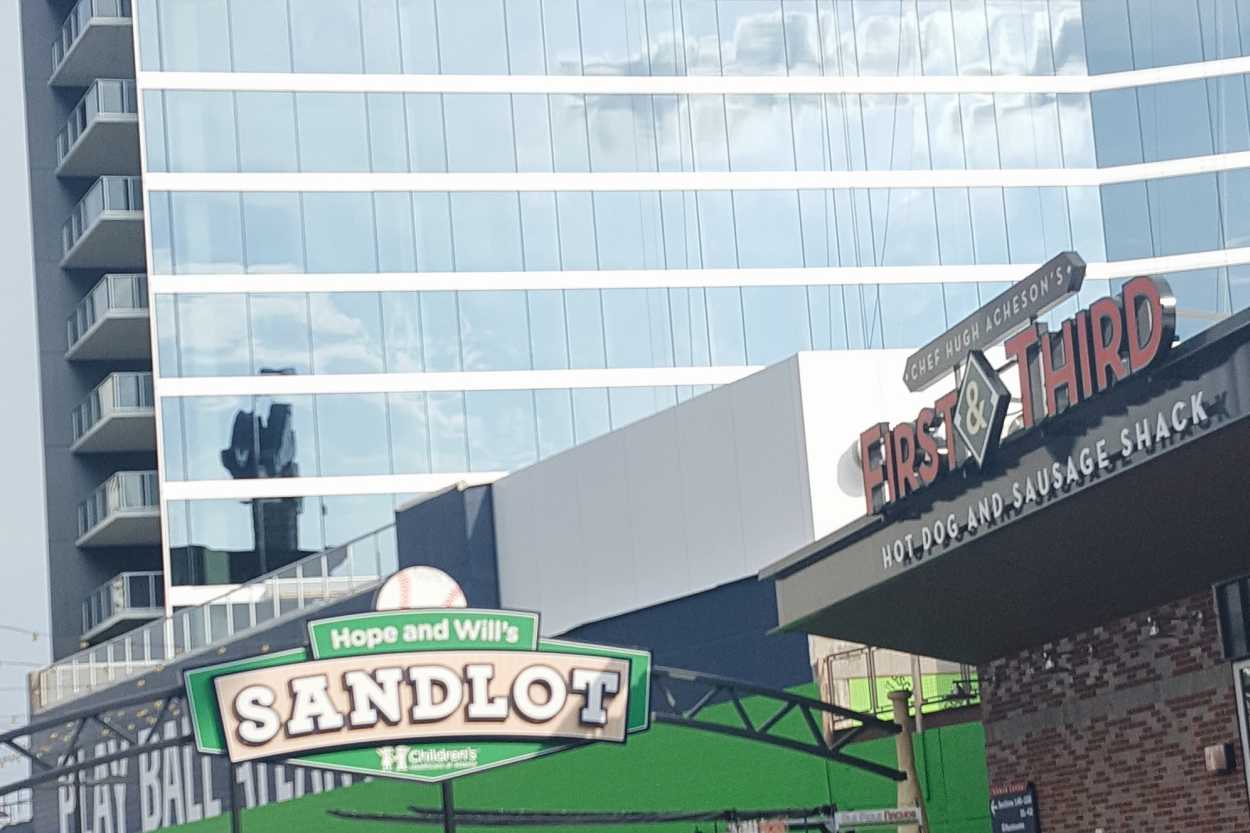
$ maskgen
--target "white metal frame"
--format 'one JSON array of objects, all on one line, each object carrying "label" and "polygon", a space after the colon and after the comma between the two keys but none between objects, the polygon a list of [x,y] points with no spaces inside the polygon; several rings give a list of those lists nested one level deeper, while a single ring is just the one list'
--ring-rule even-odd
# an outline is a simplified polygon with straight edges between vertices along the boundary
[{"label": "white metal frame", "polygon": [[1250,73],[1250,56],[1094,75],[819,76],[810,75],[768,76],[698,75],[663,76],[383,74],[182,72],[138,71],[139,86],[151,89],[297,91],[405,92],[486,92],[554,94],[783,94],[997,93],[1086,93]]}]

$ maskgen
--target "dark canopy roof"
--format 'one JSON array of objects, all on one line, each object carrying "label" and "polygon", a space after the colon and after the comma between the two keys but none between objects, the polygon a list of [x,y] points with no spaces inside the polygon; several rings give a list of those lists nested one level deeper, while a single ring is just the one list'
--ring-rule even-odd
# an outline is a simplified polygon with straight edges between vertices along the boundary
[{"label": "dark canopy roof", "polygon": [[[968,662],[979,662],[1018,651],[1209,587],[1214,582],[1250,570],[1250,325],[1250,311],[1229,319],[1176,347],[1162,364],[1137,374],[1100,396],[1005,441],[995,461],[982,472],[969,465],[900,502],[890,514],[864,517],[767,568],[760,577],[776,579],[781,628]],[[1082,448],[1095,449],[1100,438],[1111,459],[1110,467],[975,530],[907,565],[884,566],[883,549],[910,532],[918,548],[921,530],[956,514],[960,524],[996,491],[1010,508],[1014,486],[1058,463],[1065,471],[1070,454],[1078,465]],[[1186,419],[1198,394],[1209,418],[1153,444],[1160,413],[1170,427],[1174,407]],[[1136,427],[1148,419],[1153,447],[1120,458],[1122,428],[1134,442]]]}]

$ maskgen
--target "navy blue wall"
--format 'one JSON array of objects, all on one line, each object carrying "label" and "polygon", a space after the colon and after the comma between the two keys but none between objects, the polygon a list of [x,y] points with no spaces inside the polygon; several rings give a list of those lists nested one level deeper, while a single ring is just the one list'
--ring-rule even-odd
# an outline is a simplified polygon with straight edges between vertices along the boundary
[{"label": "navy blue wall", "polygon": [[471,608],[498,608],[500,599],[497,573],[491,492],[489,485],[463,489],[453,488],[403,508],[396,513],[399,567],[426,565],[442,569],[459,583]]},{"label": "navy blue wall", "polygon": [[704,592],[578,627],[563,635],[570,639],[650,649],[656,664],[703,671],[779,688],[812,682],[807,637],[803,634],[767,634],[778,623],[774,583],[750,577]]}]

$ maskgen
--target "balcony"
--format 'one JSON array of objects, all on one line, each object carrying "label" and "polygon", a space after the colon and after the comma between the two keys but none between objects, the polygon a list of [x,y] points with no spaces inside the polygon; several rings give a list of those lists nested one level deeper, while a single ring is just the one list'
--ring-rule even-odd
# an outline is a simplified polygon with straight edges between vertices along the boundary
[{"label": "balcony", "polygon": [[140,170],[136,85],[134,80],[101,79],[94,82],[76,106],[57,137],[58,177],[92,177],[104,174],[137,174]]},{"label": "balcony", "polygon": [[155,450],[156,441],[153,381],[151,372],[119,372],[111,374],[74,409],[71,416],[73,440],[71,447],[73,453],[83,454]]},{"label": "balcony", "polygon": [[62,268],[124,269],[144,266],[144,240],[141,181],[139,177],[121,176],[104,176],[96,181],[73,210],[62,231],[63,257],[60,264]]},{"label": "balcony", "polygon": [[85,87],[97,78],[133,77],[135,72],[132,27],[131,0],[78,0],[61,26],[60,36],[52,43],[52,72],[49,83],[54,86],[71,86]]},{"label": "balcony", "polygon": [[82,603],[82,641],[91,644],[129,630],[137,624],[164,617],[164,579],[160,571],[122,572],[94,590]]},{"label": "balcony", "polygon": [[80,547],[94,547],[156,545],[160,543],[160,523],[158,481],[156,471],[140,472],[118,472],[105,481],[84,501],[78,505],[78,536],[75,544]]},{"label": "balcony", "polygon": [[151,352],[146,274],[110,274],[104,276],[79,303],[67,321],[67,360],[75,361],[147,359]]}]

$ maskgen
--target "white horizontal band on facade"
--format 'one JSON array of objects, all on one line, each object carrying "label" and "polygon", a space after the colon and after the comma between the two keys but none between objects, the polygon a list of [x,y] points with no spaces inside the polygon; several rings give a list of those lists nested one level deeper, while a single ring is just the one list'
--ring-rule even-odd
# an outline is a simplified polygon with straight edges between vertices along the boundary
[{"label": "white horizontal band on facade", "polygon": [[400,373],[288,375],[271,374],[252,376],[161,378],[157,380],[157,396],[180,397],[215,395],[292,395],[322,393],[377,393],[518,390],[542,390],[720,385],[736,381],[763,368],[749,365],[742,366],[577,369]]},{"label": "white horizontal band on facade", "polygon": [[283,91],[405,92],[551,94],[778,94],[817,94],[1086,93],[1250,73],[1250,56],[1094,75],[824,76],[808,75],[747,76],[697,75],[637,76],[611,75],[503,75],[174,72],[142,71],[137,74],[138,87],[146,89]]},{"label": "white horizontal band on facade", "polygon": [[163,500],[277,498],[309,496],[346,496],[362,494],[394,494],[435,492],[461,483],[470,486],[490,483],[505,475],[504,471],[423,474],[274,478],[198,481],[164,481],[161,485]]},{"label": "white horizontal band on facade", "polygon": [[441,192],[577,192],[720,191],[937,188],[1057,187],[1089,187],[1221,171],[1250,167],[1250,151],[1227,153],[1100,168],[989,169],[833,171],[500,172],[471,172],[400,173],[376,172],[331,173],[317,172],[283,173],[147,173],[144,179],[145,191],[202,191]]},{"label": "white horizontal band on facade", "polygon": [[[149,290],[155,294],[354,292],[547,290],[643,288],[693,288],[763,286],[1013,282],[1027,276],[1038,264],[921,265],[917,266],[740,268],[536,271],[524,272],[429,272],[309,274],[149,274]],[[1088,264],[1087,279],[1104,279],[1250,264],[1250,246],[1161,257]]]}]

